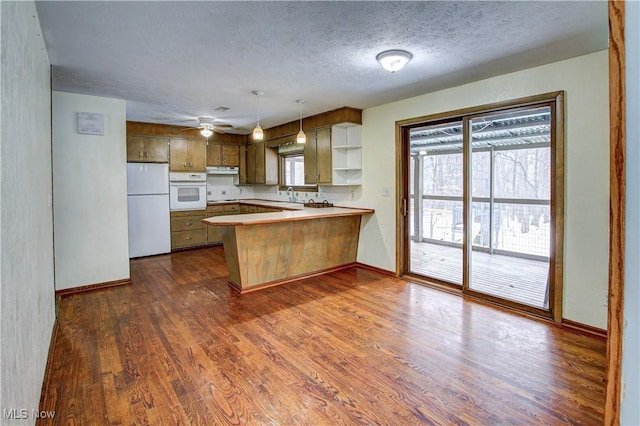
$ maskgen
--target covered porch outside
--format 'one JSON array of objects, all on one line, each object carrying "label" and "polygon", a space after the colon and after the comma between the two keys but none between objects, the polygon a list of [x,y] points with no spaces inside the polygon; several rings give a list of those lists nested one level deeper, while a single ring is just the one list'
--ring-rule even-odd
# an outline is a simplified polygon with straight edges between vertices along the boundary
[{"label": "covered porch outside", "polygon": [[[477,251],[473,251],[471,273],[471,289],[476,291],[514,301],[539,308],[548,308],[547,292],[548,262]],[[417,242],[411,241],[410,271],[414,273],[444,281],[462,284],[462,248],[426,242]]]}]

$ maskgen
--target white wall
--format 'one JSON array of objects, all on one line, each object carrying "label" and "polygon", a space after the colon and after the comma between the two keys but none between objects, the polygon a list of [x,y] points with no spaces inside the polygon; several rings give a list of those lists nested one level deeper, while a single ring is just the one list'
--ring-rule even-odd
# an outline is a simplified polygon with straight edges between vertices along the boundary
[{"label": "white wall", "polygon": [[[57,290],[101,283],[129,278],[127,193],[126,184],[126,106],[123,100],[59,92],[53,91],[53,162],[55,253],[55,274]],[[104,136],[77,134],[77,112],[102,113],[105,118],[105,132]]]},{"label": "white wall", "polygon": [[621,425],[640,425],[640,318],[638,314],[640,310],[640,2],[627,2],[625,7],[626,79],[627,122],[626,141],[627,145],[626,160],[626,203],[625,264],[624,317],[622,367]]},{"label": "white wall", "polygon": [[[0,258],[1,320],[0,416],[4,416],[4,410],[25,409],[30,412],[38,407],[55,314],[53,258],[53,235],[52,212],[49,202],[52,188],[51,168],[50,67],[34,2],[0,2],[0,49],[2,53],[0,133]],[[29,415],[27,419],[18,420],[1,419],[0,424],[34,424],[36,419]]]},{"label": "white wall", "polygon": [[[363,224],[357,261],[395,272],[396,234],[395,179],[395,121],[560,90],[566,90],[565,175],[565,247],[564,318],[601,328],[606,328],[606,299],[608,275],[608,208],[609,198],[608,91],[608,52],[604,51],[472,83],[363,110],[363,178],[362,197],[358,200],[358,204],[375,208],[375,216]],[[390,197],[382,197],[383,187],[390,187]]]}]

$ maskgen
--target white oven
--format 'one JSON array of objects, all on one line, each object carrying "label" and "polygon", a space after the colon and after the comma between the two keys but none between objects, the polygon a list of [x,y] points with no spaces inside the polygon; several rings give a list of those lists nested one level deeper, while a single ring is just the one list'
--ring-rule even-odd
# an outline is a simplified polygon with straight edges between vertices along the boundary
[{"label": "white oven", "polygon": [[206,173],[172,172],[169,176],[170,185],[169,189],[170,201],[170,210],[182,210],[205,209],[207,201],[206,190]]}]

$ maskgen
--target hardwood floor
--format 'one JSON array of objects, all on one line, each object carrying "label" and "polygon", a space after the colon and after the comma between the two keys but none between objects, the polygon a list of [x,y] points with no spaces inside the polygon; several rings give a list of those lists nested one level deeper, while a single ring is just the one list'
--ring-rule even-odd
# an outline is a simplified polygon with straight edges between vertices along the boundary
[{"label": "hardwood floor", "polygon": [[227,285],[223,249],[214,247],[131,261],[133,285],[91,292],[63,298],[60,303],[59,324],[40,410],[56,410],[55,420],[39,420],[37,424],[82,425],[149,424],[153,425],[294,424],[326,425],[347,424],[509,424],[603,424],[605,342],[569,332],[558,327],[357,267],[240,296]]}]

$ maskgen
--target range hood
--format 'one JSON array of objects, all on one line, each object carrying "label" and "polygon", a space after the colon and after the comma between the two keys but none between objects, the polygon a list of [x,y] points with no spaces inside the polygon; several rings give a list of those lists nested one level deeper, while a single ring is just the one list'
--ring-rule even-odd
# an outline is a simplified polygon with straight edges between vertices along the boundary
[{"label": "range hood", "polygon": [[230,166],[210,166],[208,167],[207,168],[207,175],[237,175],[239,172],[238,167]]}]

